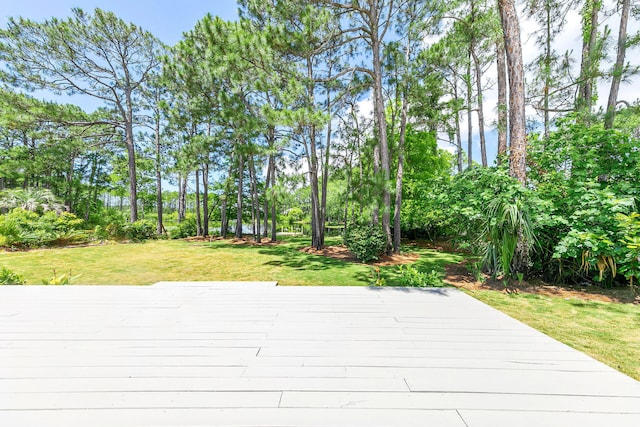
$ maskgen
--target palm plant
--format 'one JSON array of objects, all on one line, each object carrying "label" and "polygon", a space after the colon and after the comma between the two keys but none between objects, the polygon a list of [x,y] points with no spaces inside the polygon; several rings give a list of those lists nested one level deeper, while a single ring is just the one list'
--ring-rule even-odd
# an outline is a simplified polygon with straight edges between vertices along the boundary
[{"label": "palm plant", "polygon": [[516,196],[513,200],[509,201],[502,198],[497,198],[490,203],[487,208],[483,233],[487,242],[484,260],[484,264],[494,277],[501,271],[506,282],[514,273],[524,274],[528,263],[528,255],[530,247],[535,243],[534,228],[528,211],[521,197]]},{"label": "palm plant", "polygon": [[20,208],[28,211],[37,212],[55,211],[59,213],[65,210],[64,206],[53,193],[49,189],[39,188],[18,188],[14,189],[8,189],[0,192],[0,208],[10,210],[16,208]]}]

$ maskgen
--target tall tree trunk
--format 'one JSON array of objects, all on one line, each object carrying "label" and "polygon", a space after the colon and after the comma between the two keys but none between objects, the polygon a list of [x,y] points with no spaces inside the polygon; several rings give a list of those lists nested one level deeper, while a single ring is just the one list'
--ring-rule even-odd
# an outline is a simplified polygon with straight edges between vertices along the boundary
[{"label": "tall tree trunk", "polygon": [[[401,214],[403,198],[403,179],[405,155],[405,144],[407,124],[408,108],[408,89],[407,84],[400,86],[402,93],[402,103],[400,117],[399,142],[398,145],[398,161],[395,188],[394,220],[393,235],[393,251],[396,253],[400,252],[401,244]],[[411,52],[410,42],[408,39],[405,48],[405,64],[409,64]],[[409,80],[408,72],[405,68],[405,80]]]},{"label": "tall tree trunk", "polygon": [[188,172],[185,172],[185,175],[179,174],[178,178],[179,184],[178,212],[178,222],[180,223],[184,221],[186,217],[186,196],[187,188]]},{"label": "tall tree trunk", "polygon": [[249,159],[249,172],[251,183],[252,215],[254,219],[253,225],[254,229],[254,238],[257,243],[261,243],[260,219],[260,208],[258,191],[257,184],[257,177],[256,173],[254,156],[250,154]]},{"label": "tall tree trunk", "polygon": [[[372,223],[377,227],[380,223],[380,205],[379,194],[377,186],[377,179],[380,175],[380,148],[379,144],[376,144],[373,151],[373,174],[376,179],[373,197],[371,198],[375,198],[372,213]],[[362,212],[362,205],[361,207],[361,214]],[[361,183],[363,182],[361,179]]]},{"label": "tall tree trunk", "polygon": [[407,118],[408,102],[406,89],[403,90],[399,140],[398,149],[398,162],[395,187],[395,204],[394,217],[393,240],[393,249],[395,253],[399,253],[401,246],[401,214],[403,195],[403,178],[405,154],[405,143],[407,123]]},{"label": "tall tree trunk", "polygon": [[463,170],[463,155],[462,142],[460,122],[460,116],[459,111],[456,111],[456,122],[455,126],[456,138],[457,160],[457,169],[460,174]]},{"label": "tall tree trunk", "polygon": [[550,102],[549,102],[551,82],[551,51],[552,31],[551,24],[552,26],[551,7],[550,0],[546,0],[544,5],[546,17],[546,31],[544,69],[544,87],[543,91],[544,125],[544,137],[548,139],[550,131],[550,113],[549,109]]},{"label": "tall tree trunk", "polygon": [[199,183],[200,179],[200,171],[196,168],[195,175],[195,200],[196,218],[197,236],[202,236],[202,224],[200,204],[200,187]]},{"label": "tall tree trunk", "polygon": [[268,193],[271,182],[271,174],[274,166],[273,163],[273,156],[269,155],[267,171],[265,182],[264,196],[263,217],[263,237],[267,239],[269,230],[268,229],[269,207]]},{"label": "tall tree trunk", "polygon": [[209,166],[207,162],[203,165],[202,174],[203,196],[203,204],[202,202],[203,210],[203,236],[209,236],[209,209],[208,205],[209,203],[208,190],[208,186]]},{"label": "tall tree trunk", "polygon": [[265,183],[265,187],[263,205],[263,224],[262,237],[267,239],[269,230],[268,231],[269,208],[269,201],[267,196],[268,194],[268,189],[270,182],[270,171],[268,167]]},{"label": "tall tree trunk", "polygon": [[85,206],[84,218],[85,222],[89,221],[90,216],[90,212],[92,204],[92,196],[93,188],[96,186],[95,179],[97,171],[97,155],[93,155],[91,159],[91,170],[89,180],[89,186],[87,196],[87,200]]},{"label": "tall tree trunk", "polygon": [[349,202],[352,190],[352,159],[353,153],[351,150],[351,154],[347,153],[345,155],[345,162],[348,156],[350,156],[347,164],[346,175],[347,173],[347,181],[345,197],[344,212],[344,218],[343,227],[344,225],[343,234],[343,238],[346,242],[347,237],[348,225],[348,218]]},{"label": "tall tree trunk", "polygon": [[[463,171],[463,154],[461,134],[460,123],[460,113],[458,108],[456,104],[455,111],[455,124],[456,146],[457,154],[456,152],[457,164],[457,168],[459,174]],[[455,68],[451,67],[451,71],[453,72],[453,86],[454,100],[458,100],[458,73]]]},{"label": "tall tree trunk", "polygon": [[467,137],[468,143],[468,168],[471,168],[473,163],[473,157],[472,153],[473,145],[473,132],[472,113],[473,109],[472,100],[473,91],[472,86],[471,63],[470,57],[469,59],[467,68],[467,72],[465,80],[467,93],[467,117],[468,133]]},{"label": "tall tree trunk", "polygon": [[[332,132],[332,122],[330,119],[327,126],[327,133],[324,157],[324,161],[322,181],[321,208],[320,206],[322,232],[320,240],[320,244],[324,247],[326,220],[327,190],[328,186],[329,166],[330,152]],[[329,116],[331,113],[331,95],[330,91],[327,91],[327,109]]]},{"label": "tall tree trunk", "polygon": [[[380,151],[380,164],[381,172],[383,204],[382,205],[382,227],[387,239],[387,244],[386,251],[391,252],[393,245],[390,220],[391,202],[391,197],[388,185],[390,178],[390,154],[387,136],[387,129],[385,109],[383,94],[383,78],[381,57],[382,45],[378,32],[378,24],[379,14],[375,18],[372,16],[371,22],[373,26],[371,34],[372,42],[374,85],[374,114],[376,118]],[[375,15],[381,12],[376,8],[372,8]]]},{"label": "tall tree trunk", "polygon": [[507,80],[506,61],[504,45],[504,40],[497,40],[496,45],[497,71],[498,101],[498,119],[497,123],[498,139],[498,155],[497,159],[499,164],[501,163],[507,151],[507,116],[508,112],[507,103]]},{"label": "tall tree trunk", "polygon": [[237,196],[236,211],[237,209],[236,222],[235,236],[238,240],[242,238],[242,228],[243,206],[242,199],[243,193],[244,163],[243,155],[239,152],[237,156],[238,164],[238,185]]},{"label": "tall tree trunk", "polygon": [[520,31],[514,0],[498,0],[499,8],[504,36],[509,82],[509,123],[510,155],[510,174],[522,184],[526,184],[526,134],[524,77]]},{"label": "tall tree trunk", "polygon": [[[271,174],[274,173],[275,164],[274,163],[274,158],[273,154],[269,154],[267,172],[265,180],[263,216],[264,220],[263,235],[264,238],[267,238],[269,233],[268,222],[270,213],[269,206],[269,189],[271,185]],[[268,145],[271,153],[275,142],[275,132],[272,126],[268,131]]]},{"label": "tall tree trunk", "polygon": [[376,122],[376,127],[378,131],[378,144],[380,148],[380,178],[382,185],[382,229],[387,238],[387,252],[389,253],[393,248],[393,237],[391,234],[391,193],[389,190],[389,179],[391,176],[391,165],[389,149],[389,142],[387,139],[387,121],[384,102],[384,97],[382,89],[383,83],[382,62],[381,58],[382,48],[381,30],[380,25],[381,15],[383,6],[376,1],[369,3],[368,24],[369,22],[369,35],[371,43],[371,49],[373,56],[373,94],[374,100],[373,109]]},{"label": "tall tree trunk", "polygon": [[[320,223],[321,219],[320,206],[320,195],[318,179],[318,173],[319,169],[318,165],[317,146],[317,129],[315,124],[311,124],[309,128],[309,139],[308,143],[305,147],[305,153],[309,170],[309,183],[311,192],[310,196],[311,206],[311,246],[317,249],[322,249],[322,238],[323,228]],[[307,101],[310,106],[315,105],[315,89],[313,63],[310,57],[306,60],[308,85],[307,88]]]},{"label": "tall tree trunk", "polygon": [[228,173],[227,178],[225,182],[225,186],[224,193],[221,204],[221,229],[220,233],[223,238],[226,238],[228,233],[229,227],[228,206],[228,202],[230,198],[231,192],[231,184],[233,169],[233,159],[230,159]]},{"label": "tall tree trunk", "polygon": [[271,241],[276,243],[277,239],[277,218],[276,205],[277,201],[275,189],[276,185],[276,160],[273,154],[271,156],[273,165],[271,177],[271,187],[273,191],[272,193],[273,195],[271,203]]},{"label": "tall tree trunk", "polygon": [[[473,60],[473,64],[475,73],[477,97],[477,110],[479,129],[479,135],[481,154],[481,160],[483,168],[488,166],[486,147],[485,130],[483,104],[482,74],[482,66],[476,52],[475,41],[471,46],[470,53]],[[472,39],[475,40],[475,35]]]},{"label": "tall tree trunk", "polygon": [[599,64],[597,60],[600,54],[597,50],[599,14],[602,4],[602,0],[586,0],[583,10],[583,42],[579,90],[577,104],[578,110],[582,111],[588,115],[591,113],[593,101],[593,88],[595,80],[595,67]]},{"label": "tall tree trunk", "polygon": [[161,151],[160,128],[160,121],[156,118],[155,137],[155,166],[156,188],[156,198],[157,220],[157,234],[160,235],[164,233],[163,218],[163,205],[162,190],[161,167]]},{"label": "tall tree trunk", "polygon": [[227,200],[227,194],[226,191],[222,198],[220,208],[221,212],[221,223],[220,234],[222,238],[226,238],[227,236],[228,229]]},{"label": "tall tree trunk", "polygon": [[[360,135],[358,135],[357,142],[358,155],[359,173],[359,186],[361,191],[363,186],[364,180],[364,168],[362,158],[363,158],[362,153],[362,148],[360,142]],[[361,193],[358,198],[359,208],[359,216],[362,217],[364,208],[364,201]],[[377,222],[373,222],[376,224],[377,226]]]},{"label": "tall tree trunk", "polygon": [[[98,199],[98,195],[99,187],[96,181],[93,186],[93,192],[92,199],[94,208],[96,205],[97,207]],[[97,170],[96,173],[96,180],[97,182],[97,177],[99,173],[99,170]],[[97,158],[96,160],[96,166],[97,164]]]},{"label": "tall tree trunk", "polygon": [[126,88],[125,92],[126,100],[125,129],[125,140],[127,151],[129,182],[130,223],[132,223],[138,220],[137,199],[137,185],[136,160],[134,136],[133,125],[133,103],[131,91],[131,88]]},{"label": "tall tree trunk", "polygon": [[604,125],[605,129],[611,129],[613,126],[615,118],[617,99],[623,71],[626,52],[627,36],[627,27],[630,8],[630,0],[622,0],[622,6],[619,31],[616,62],[614,66],[612,81],[608,99],[607,108]]},{"label": "tall tree trunk", "polygon": [[74,212],[73,207],[73,176],[75,160],[75,155],[71,155],[69,161],[68,167],[65,176],[66,186],[65,195],[65,199],[64,203],[67,211],[72,213]]},{"label": "tall tree trunk", "polygon": [[311,193],[311,220],[312,246],[318,250],[323,248],[321,242],[322,227],[321,222],[318,175],[318,161],[315,141],[316,135],[315,125],[312,125],[309,146],[308,160],[309,168],[309,182]]},{"label": "tall tree trunk", "polygon": [[[510,161],[509,165],[510,175],[515,178],[524,186],[526,182],[526,144],[524,74],[520,36],[520,29],[514,0],[499,0],[498,4],[504,36],[509,80],[509,117]],[[512,263],[512,272],[517,273],[526,273],[529,260],[527,243],[523,236],[522,230],[519,230],[517,243]]]},{"label": "tall tree trunk", "polygon": [[[253,184],[253,180],[252,169],[250,166],[251,160],[248,161],[249,165],[248,171],[249,179],[249,191],[250,195],[251,229],[252,238],[256,241],[256,216],[254,200]],[[251,158],[252,154],[250,157]]]}]

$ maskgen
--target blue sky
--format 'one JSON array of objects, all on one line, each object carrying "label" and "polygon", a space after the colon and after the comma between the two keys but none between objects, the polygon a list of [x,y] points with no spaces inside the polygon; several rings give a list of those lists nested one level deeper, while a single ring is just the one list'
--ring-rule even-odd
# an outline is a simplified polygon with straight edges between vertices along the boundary
[{"label": "blue sky", "polygon": [[235,0],[78,0],[3,0],[0,10],[0,25],[5,26],[8,17],[15,17],[20,16],[39,21],[53,17],[63,18],[69,16],[72,7],[79,7],[87,11],[99,8],[113,12],[125,21],[131,22],[149,31],[166,44],[172,45],[179,41],[183,33],[193,28],[197,22],[208,13],[219,16],[224,19],[232,20],[237,18],[237,5]]},{"label": "blue sky", "polygon": [[[173,45],[181,39],[183,33],[192,29],[198,21],[208,13],[229,20],[237,19],[237,4],[235,0],[211,0],[207,1],[199,0],[0,0],[8,2],[0,7],[0,26],[5,27],[9,17],[22,17],[37,21],[42,21],[53,17],[60,18],[65,18],[71,15],[71,9],[78,6],[86,11],[92,11],[97,8],[113,12],[123,20],[133,23],[150,32],[166,44]],[[101,107],[103,103],[97,99],[81,95],[68,96],[64,95],[55,96],[50,93],[42,91],[37,91],[30,94],[37,98],[51,99],[64,103],[73,103],[88,111]]]}]

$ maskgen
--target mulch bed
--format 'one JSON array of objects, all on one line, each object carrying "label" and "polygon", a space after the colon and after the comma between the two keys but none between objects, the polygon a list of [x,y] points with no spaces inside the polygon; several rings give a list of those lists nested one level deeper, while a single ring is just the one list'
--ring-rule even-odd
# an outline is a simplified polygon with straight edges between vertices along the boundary
[{"label": "mulch bed", "polygon": [[[327,257],[353,263],[359,263],[358,259],[343,245],[339,245],[337,246],[328,246],[321,250],[318,250],[312,247],[307,247],[300,249],[303,252]],[[380,260],[369,264],[373,266],[390,266],[408,264],[416,262],[419,258],[419,255],[415,253],[403,253],[401,254],[384,255]]]},{"label": "mulch bed", "polygon": [[540,280],[511,283],[507,290],[501,280],[495,280],[485,276],[485,281],[478,281],[463,263],[458,264],[450,264],[445,267],[446,273],[445,282],[453,286],[470,290],[490,290],[503,292],[520,293],[559,297],[567,299],[578,299],[586,301],[593,301],[640,304],[640,296],[635,295],[627,288],[603,288],[592,286],[579,287],[559,286],[546,283]]}]

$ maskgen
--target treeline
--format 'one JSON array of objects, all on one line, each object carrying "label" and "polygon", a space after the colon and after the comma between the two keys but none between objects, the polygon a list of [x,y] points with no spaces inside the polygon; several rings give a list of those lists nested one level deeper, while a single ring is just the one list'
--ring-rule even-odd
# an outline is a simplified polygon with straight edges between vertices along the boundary
[{"label": "treeline", "polygon": [[[597,148],[617,132],[635,133],[636,104],[619,98],[620,83],[637,72],[625,54],[640,40],[636,34],[627,35],[628,21],[637,17],[628,0],[613,4],[594,0],[579,2],[542,0],[525,4],[526,19],[536,23],[535,40],[538,54],[532,63],[523,63],[520,25],[513,0],[448,2],[407,0],[332,1],[332,0],[239,1],[240,20],[231,22],[207,15],[174,46],[165,46],[148,32],[98,8],[91,14],[75,8],[69,18],[36,22],[23,18],[11,19],[0,33],[0,57],[4,63],[0,119],[0,188],[39,187],[51,190],[71,212],[88,222],[104,219],[100,195],[106,192],[129,199],[129,220],[135,224],[140,206],[154,211],[157,234],[164,233],[164,184],[168,181],[178,190],[177,221],[187,220],[187,195],[194,199],[195,234],[208,236],[212,219],[225,237],[233,222],[237,238],[248,223],[256,241],[267,236],[276,241],[277,223],[299,208],[295,221],[310,224],[311,246],[322,248],[328,223],[340,224],[345,233],[353,224],[368,223],[381,227],[386,240],[386,252],[399,251],[402,232],[433,237],[454,236],[486,254],[487,268],[506,277],[567,267],[562,260],[581,261],[570,277],[582,276],[588,265],[611,266],[624,260],[577,239],[572,250],[561,251],[565,236],[578,236],[570,208],[565,208],[544,244],[528,212],[535,202],[550,208],[569,199],[566,192],[587,186],[636,202],[629,186],[615,187],[622,180],[620,172],[593,165],[576,178],[580,164],[596,151],[614,167],[637,152],[614,145]],[[37,100],[21,93],[24,89],[85,95],[104,105],[91,114],[72,106]],[[554,49],[568,18],[578,10],[581,17],[581,51],[559,52]],[[611,82],[606,108],[597,111],[597,82]],[[619,20],[617,36],[611,34],[600,18],[615,15]],[[551,176],[566,188],[550,194],[540,192]],[[526,133],[525,108],[531,108],[535,132]],[[498,104],[486,105],[487,93],[496,85]],[[472,149],[477,134],[481,164],[475,163]],[[490,128],[496,127],[497,147],[491,148]],[[454,156],[438,148],[438,140],[452,147]],[[576,148],[551,148],[560,139]],[[503,170],[515,186],[501,186]],[[490,166],[490,153],[496,149],[498,166]],[[458,188],[466,188],[465,198],[454,200]],[[370,101],[372,118],[360,111]],[[634,146],[637,139],[611,138]],[[606,229],[598,237],[613,242]],[[476,174],[491,182],[485,189]],[[584,232],[599,232],[585,223]]]}]

